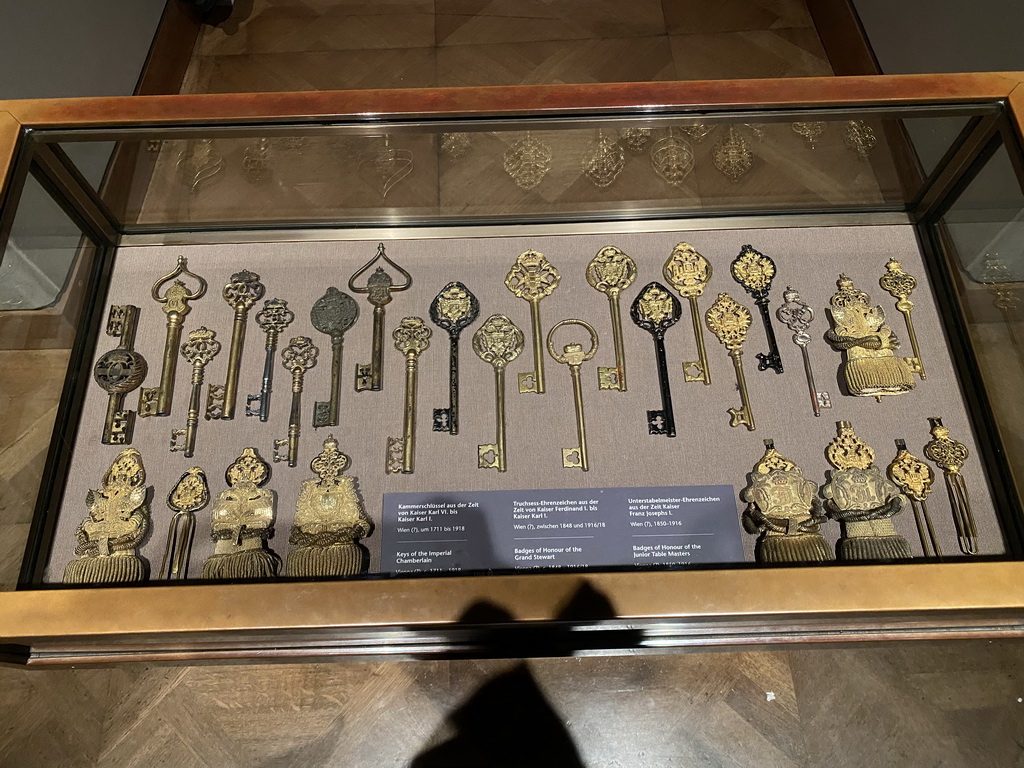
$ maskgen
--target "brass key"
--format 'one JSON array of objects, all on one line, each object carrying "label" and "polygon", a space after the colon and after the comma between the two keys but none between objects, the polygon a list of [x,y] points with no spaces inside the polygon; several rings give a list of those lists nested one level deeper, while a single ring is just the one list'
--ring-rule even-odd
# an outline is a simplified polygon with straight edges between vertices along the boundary
[{"label": "brass key", "polygon": [[[274,363],[279,335],[294,319],[294,313],[289,310],[286,301],[277,298],[264,301],[264,307],[256,315],[256,322],[265,333],[265,361],[260,394],[251,394],[247,396],[246,416],[258,416],[261,422],[268,421],[270,408]],[[259,407],[253,408],[255,402]]]},{"label": "brass key", "polygon": [[744,245],[740,253],[731,264],[731,272],[733,277],[755,301],[762,319],[769,347],[768,353],[756,353],[759,372],[771,369],[780,375],[784,371],[769,308],[769,295],[776,270],[775,262],[749,245]]},{"label": "brass key", "polygon": [[[186,457],[193,457],[200,412],[202,387],[205,367],[219,352],[222,346],[216,339],[215,331],[201,327],[189,333],[189,339],[181,348],[182,356],[192,365],[191,391],[185,429],[172,430],[171,435],[170,448],[171,452],[183,452]],[[183,437],[185,442],[178,442]]]},{"label": "brass key", "polygon": [[[309,337],[301,336],[292,339],[282,353],[282,363],[292,376],[292,398],[287,439],[274,440],[272,458],[275,463],[287,460],[289,468],[297,466],[299,440],[301,428],[301,398],[305,372],[315,365],[319,351]],[[281,449],[287,445],[287,454],[281,453]]]},{"label": "brass key", "polygon": [[817,391],[807,347],[811,340],[810,336],[807,332],[814,316],[812,310],[808,304],[801,299],[797,291],[788,286],[783,294],[784,302],[776,311],[777,318],[787,326],[793,333],[792,341],[801,349],[806,378],[809,390],[814,416],[819,417],[822,408],[831,408],[831,401],[828,392],[821,392]]},{"label": "brass key", "polygon": [[942,557],[942,552],[934,531],[927,505],[926,498],[931,492],[935,474],[926,463],[908,452],[904,439],[896,439],[897,455],[889,465],[887,470],[889,477],[910,501],[923,552],[926,557]]},{"label": "brass key", "polygon": [[[385,326],[385,306],[392,301],[392,293],[408,289],[412,284],[411,275],[387,257],[383,243],[379,243],[377,254],[366,264],[349,278],[348,289],[359,294],[366,294],[369,302],[373,307],[373,336],[372,357],[370,365],[356,364],[355,391],[380,391],[383,386],[383,353]],[[393,279],[385,270],[383,264],[387,264],[397,270],[404,279],[404,283],[398,285],[394,284]],[[375,266],[364,287],[356,287],[355,280]],[[377,266],[378,261],[384,262]]]},{"label": "brass key", "polygon": [[202,469],[198,467],[192,467],[184,473],[167,496],[167,505],[174,513],[170,523],[167,542],[160,572],[163,577],[169,580],[187,578],[196,520],[195,513],[208,506],[210,495],[206,477]]},{"label": "brass key", "polygon": [[411,474],[414,470],[417,374],[419,355],[429,347],[429,340],[432,333],[421,317],[405,317],[393,333],[396,349],[405,356],[406,377],[403,428],[403,436],[399,438],[389,437],[387,441],[385,467],[388,474],[402,473]]},{"label": "brass key", "polygon": [[683,362],[684,382],[702,381],[706,385],[712,384],[705,346],[698,302],[712,275],[712,268],[709,261],[687,243],[683,242],[676,245],[663,267],[663,276],[689,303],[699,360]]},{"label": "brass key", "polygon": [[896,307],[904,316],[913,353],[913,358],[904,358],[911,370],[917,373],[922,380],[926,380],[926,375],[911,314],[914,305],[909,297],[917,285],[917,280],[903,269],[901,263],[895,259],[890,259],[886,265],[886,273],[880,278],[879,283],[881,287],[897,299]]},{"label": "brass key", "polygon": [[717,299],[705,314],[705,320],[709,329],[727,349],[734,366],[737,382],[741,397],[742,407],[738,409],[732,408],[728,409],[731,427],[744,425],[752,432],[755,428],[755,422],[749,400],[746,382],[742,365],[742,347],[752,321],[752,316],[749,310],[725,293],[720,293]]},{"label": "brass key", "polygon": [[507,316],[496,314],[488,318],[473,337],[473,348],[479,358],[493,367],[495,376],[496,408],[496,438],[495,443],[478,446],[478,468],[494,468],[501,472],[506,472],[505,375],[507,365],[517,358],[524,348],[525,340],[523,333]]},{"label": "brass key", "polygon": [[532,250],[528,250],[520,255],[505,278],[506,287],[516,296],[530,302],[531,314],[534,366],[534,371],[518,374],[519,393],[545,393],[543,354],[543,338],[540,313],[540,301],[554,291],[560,280],[559,273],[542,254]]},{"label": "brass key", "polygon": [[265,292],[265,288],[258,275],[247,270],[232,275],[230,282],[223,288],[222,295],[224,299],[234,311],[233,331],[229,351],[228,367],[225,385],[209,385],[205,418],[231,420],[234,416],[237,394],[238,382],[246,332],[246,325],[249,311],[255,302],[262,298]]},{"label": "brass key", "polygon": [[[575,319],[566,319],[559,322],[550,329],[547,339],[548,350],[553,359],[569,366],[573,384],[578,446],[562,449],[563,468],[579,468],[585,471],[589,470],[581,376],[580,370],[582,363],[592,359],[598,348],[598,337],[594,328],[583,320]],[[554,344],[554,334],[561,326],[578,325],[586,329],[590,335],[591,345],[589,351],[584,352],[581,343],[571,343],[564,345],[562,353],[556,352]]]},{"label": "brass key", "polygon": [[124,409],[124,400],[127,394],[139,387],[145,378],[148,370],[147,363],[143,356],[133,350],[140,308],[132,305],[112,305],[109,311],[106,334],[119,338],[118,346],[102,355],[95,365],[93,372],[94,380],[109,394],[108,405],[101,442],[107,445],[126,445],[132,442],[136,412]]},{"label": "brass key", "polygon": [[[200,299],[205,295],[208,286],[206,280],[187,269],[187,259],[179,255],[176,268],[169,274],[161,278],[152,286],[151,293],[154,300],[163,305],[162,310],[167,317],[165,345],[159,386],[155,388],[143,388],[140,393],[138,411],[139,417],[168,416],[171,410],[176,369],[184,318],[190,310],[188,302]],[[191,292],[179,278],[186,275],[195,279],[199,285]],[[166,283],[171,283],[162,297],[159,292]]]},{"label": "brass key", "polygon": [[433,322],[448,333],[450,342],[449,377],[450,406],[446,408],[435,408],[433,412],[433,430],[457,435],[459,427],[459,386],[458,375],[459,363],[458,356],[459,338],[462,330],[474,322],[479,314],[479,302],[473,293],[462,283],[456,281],[446,285],[434,299],[430,307],[430,317]]},{"label": "brass key", "polygon": [[314,328],[322,333],[330,335],[332,352],[331,375],[331,387],[329,401],[318,401],[314,404],[313,423],[314,428],[338,425],[340,401],[342,366],[342,358],[344,334],[353,326],[358,318],[359,310],[357,303],[352,297],[332,286],[312,307],[310,317]]},{"label": "brass key", "polygon": [[676,430],[664,341],[666,331],[677,323],[681,316],[681,304],[669,291],[667,287],[657,282],[651,282],[643,289],[631,305],[631,318],[636,325],[651,334],[655,343],[655,352],[662,406],[661,410],[648,410],[647,415],[649,434],[676,437]]},{"label": "brass key", "polygon": [[591,286],[607,295],[610,306],[616,365],[612,367],[598,367],[599,389],[606,390],[627,391],[625,351],[623,341],[620,305],[620,294],[634,282],[637,274],[636,262],[628,255],[615,246],[603,247],[586,268],[586,278]]}]

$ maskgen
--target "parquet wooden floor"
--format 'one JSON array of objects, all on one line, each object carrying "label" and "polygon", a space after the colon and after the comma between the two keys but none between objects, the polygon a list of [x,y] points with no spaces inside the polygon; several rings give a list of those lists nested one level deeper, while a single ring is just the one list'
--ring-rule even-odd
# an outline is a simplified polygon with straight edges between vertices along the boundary
[{"label": "parquet wooden floor", "polygon": [[[498,661],[302,664],[49,670],[0,669],[0,768],[249,768],[535,766],[602,768],[892,766],[1024,767],[1024,643],[974,641],[655,656]],[[197,92],[799,75],[831,73],[802,0],[413,0],[238,0],[236,18],[202,35],[185,90]],[[11,588],[16,572],[58,392],[18,386],[25,353],[0,353],[0,588]],[[33,352],[32,365],[60,369],[64,352]]]}]

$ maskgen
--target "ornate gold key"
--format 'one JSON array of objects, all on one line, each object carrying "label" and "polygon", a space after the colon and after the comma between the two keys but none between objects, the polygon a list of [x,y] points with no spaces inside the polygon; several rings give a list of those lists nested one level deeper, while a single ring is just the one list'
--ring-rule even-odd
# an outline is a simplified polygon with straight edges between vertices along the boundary
[{"label": "ornate gold key", "polygon": [[761,533],[756,548],[756,559],[763,563],[790,562],[821,562],[834,560],[834,556],[819,531],[825,519],[817,497],[818,486],[806,478],[800,468],[777,451],[772,440],[765,440],[765,453],[750,472],[748,484],[741,493],[741,499],[748,503],[743,515],[743,527],[749,534]]},{"label": "ornate gold key", "polygon": [[962,552],[968,555],[978,555],[977,531],[966,483],[961,470],[969,455],[968,448],[962,443],[950,437],[949,429],[943,426],[941,418],[930,417],[932,440],[925,445],[924,452],[926,457],[942,469],[950,502],[959,545]]},{"label": "ornate gold key", "polygon": [[898,450],[897,455],[889,465],[887,472],[889,477],[902,493],[910,499],[923,552],[926,557],[942,557],[942,552],[935,535],[925,499],[931,492],[935,474],[926,463],[908,452],[904,439],[897,439],[895,443]]},{"label": "ornate gold key", "polygon": [[838,421],[837,435],[825,450],[827,460],[834,467],[829,482],[821,488],[827,514],[841,524],[843,536],[837,544],[838,560],[886,560],[911,558],[912,554],[908,543],[895,529],[892,518],[905,507],[906,499],[874,463],[875,452],[856,435],[849,421]]},{"label": "ornate gold key", "polygon": [[146,564],[136,553],[136,548],[144,538],[149,526],[149,511],[146,500],[149,489],[146,485],[146,475],[141,455],[136,449],[128,448],[119,453],[104,476],[101,488],[87,491],[86,500],[88,515],[76,531],[75,559],[67,564],[63,578],[64,583],[107,583],[143,581],[146,577]]},{"label": "ornate gold key", "polygon": [[[202,387],[205,367],[222,349],[214,331],[201,327],[189,333],[189,339],[181,348],[182,356],[192,365],[191,390],[185,429],[172,430],[170,448],[171,452],[183,452],[186,457],[193,457],[200,412]],[[178,443],[180,438],[184,438],[184,442]]]},{"label": "ornate gold key", "polygon": [[228,367],[225,385],[209,385],[205,418],[230,420],[234,418],[239,376],[246,332],[246,325],[249,311],[256,301],[263,297],[265,290],[258,274],[245,270],[231,276],[231,281],[223,288],[222,295],[224,299],[234,311],[233,329],[229,351]]},{"label": "ornate gold key", "polygon": [[896,357],[894,351],[899,348],[899,342],[886,322],[882,307],[870,304],[869,294],[856,288],[849,277],[840,274],[837,284],[838,289],[830,300],[832,327],[825,334],[826,340],[838,351],[845,352],[846,357],[840,369],[850,395],[873,397],[880,403],[882,396],[900,394],[912,390],[915,385],[911,366],[905,359]]},{"label": "ornate gold key", "polygon": [[449,367],[449,383],[450,403],[447,408],[436,408],[433,412],[433,430],[457,435],[459,427],[459,340],[462,330],[474,322],[479,315],[479,303],[475,295],[462,283],[455,281],[447,284],[434,299],[430,307],[430,315],[432,322],[448,333],[450,344]]},{"label": "ornate gold key", "polygon": [[93,372],[94,379],[109,395],[107,411],[101,440],[102,444],[130,444],[132,441],[136,412],[124,409],[124,400],[127,394],[140,386],[147,374],[148,366],[143,356],[133,350],[140,308],[131,305],[111,305],[105,333],[119,339],[118,346],[102,355],[95,365]]},{"label": "ornate gold key", "polygon": [[676,437],[676,431],[664,340],[665,332],[679,321],[681,314],[681,305],[665,286],[657,282],[653,282],[646,285],[631,305],[630,313],[633,321],[637,326],[650,333],[655,343],[655,353],[662,407],[660,410],[648,410],[647,419],[649,434]]},{"label": "ornate gold key", "polygon": [[[299,440],[301,429],[301,398],[305,373],[315,365],[319,351],[309,337],[301,336],[292,339],[282,353],[282,364],[292,375],[292,398],[287,439],[274,440],[274,450],[272,458],[275,463],[287,460],[289,466],[294,468],[297,464]],[[282,454],[281,449],[287,446],[287,453]]]},{"label": "ornate gold key", "polygon": [[496,438],[495,443],[478,446],[478,468],[494,468],[501,472],[506,471],[505,376],[507,365],[517,358],[524,348],[525,340],[522,332],[507,316],[496,314],[487,319],[473,337],[473,348],[479,358],[493,367],[495,376],[496,408]]},{"label": "ornate gold key", "polygon": [[405,356],[406,375],[403,428],[403,436],[399,438],[389,437],[387,441],[385,469],[388,474],[400,473],[409,474],[414,471],[416,402],[418,362],[419,355],[429,347],[429,342],[432,332],[420,317],[405,317],[393,333],[396,349]]},{"label": "ornate gold key", "polygon": [[729,408],[731,428],[744,425],[751,431],[755,429],[755,422],[750,403],[742,363],[742,347],[753,318],[748,309],[734,300],[727,293],[721,293],[705,314],[705,320],[709,329],[727,349],[729,355],[733,362],[742,405],[741,409]]},{"label": "ornate gold key", "polygon": [[902,314],[905,320],[914,357],[910,358],[904,358],[906,364],[924,380],[926,376],[911,313],[914,305],[909,296],[917,286],[917,280],[903,269],[901,263],[895,259],[890,259],[886,264],[886,273],[880,278],[879,285],[897,300],[896,307]]},{"label": "ornate gold key", "polygon": [[359,315],[358,305],[352,297],[332,286],[312,307],[310,315],[313,326],[322,333],[330,335],[332,351],[331,376],[331,387],[329,401],[317,401],[314,405],[313,428],[338,425],[341,387],[343,341],[345,332],[354,325]]},{"label": "ornate gold key", "polygon": [[192,467],[185,472],[167,496],[167,505],[174,513],[170,523],[166,548],[161,567],[161,575],[168,580],[187,578],[196,520],[195,513],[205,508],[211,500],[206,475],[200,467]]},{"label": "ornate gold key", "polygon": [[749,245],[744,245],[740,253],[731,264],[731,272],[733,277],[755,301],[761,316],[769,346],[768,353],[757,353],[758,370],[763,371],[770,368],[778,374],[783,373],[783,366],[769,310],[769,295],[777,267],[771,258],[761,253]]},{"label": "ornate gold key", "polygon": [[[372,259],[349,278],[348,289],[358,294],[366,294],[369,302],[373,307],[373,336],[372,357],[370,365],[357,364],[355,378],[355,391],[380,391],[383,386],[383,355],[385,324],[385,306],[392,301],[392,293],[408,289],[412,284],[412,278],[408,273],[386,255],[383,243],[379,243],[377,253]],[[391,276],[384,268],[385,263],[395,269],[403,277],[404,282],[396,285]],[[356,287],[355,280],[372,268],[374,268],[364,287]]]},{"label": "ornate gold key", "polygon": [[[575,319],[566,319],[559,322],[550,329],[547,338],[547,349],[554,360],[569,366],[573,384],[578,446],[562,449],[563,468],[579,468],[587,472],[589,468],[581,376],[580,368],[583,362],[590,360],[598,350],[598,337],[595,329],[583,320]],[[575,342],[564,345],[561,353],[556,351],[554,343],[554,334],[560,327],[569,325],[577,325],[586,329],[590,336],[591,345],[589,351],[584,352],[581,344]]]},{"label": "ornate gold key", "polygon": [[684,298],[688,299],[691,312],[691,318],[697,346],[698,360],[683,362],[684,380],[688,382],[702,381],[707,385],[711,384],[710,370],[708,364],[698,303],[712,275],[712,268],[709,262],[688,243],[683,242],[676,245],[663,268],[663,276]]},{"label": "ornate gold key", "polygon": [[292,546],[287,558],[286,575],[294,577],[345,577],[357,575],[368,568],[369,554],[359,541],[372,533],[373,525],[365,511],[356,478],[342,474],[350,464],[350,458],[340,451],[334,436],[330,436],[323,442],[323,450],[310,464],[318,478],[303,481],[296,505],[295,521],[288,541]]},{"label": "ornate gold key", "polygon": [[225,472],[225,478],[229,487],[218,495],[212,510],[212,538],[215,542],[215,552],[203,564],[202,579],[249,579],[276,577],[280,566],[280,558],[266,544],[274,534],[274,494],[264,487],[270,478],[270,467],[255,448],[247,447]]},{"label": "ornate gold key", "polygon": [[812,310],[808,304],[801,299],[797,291],[788,286],[783,294],[784,302],[777,310],[776,315],[793,333],[793,341],[801,350],[806,379],[809,389],[813,412],[816,417],[820,416],[820,408],[831,408],[831,401],[828,392],[817,392],[807,347],[811,340],[810,336],[807,332],[814,316]]},{"label": "ornate gold key", "polygon": [[545,393],[543,353],[543,337],[540,312],[540,301],[551,294],[559,284],[560,276],[556,268],[539,252],[528,250],[520,255],[505,278],[506,287],[516,296],[529,302],[531,311],[534,371],[518,374],[519,393]]},{"label": "ornate gold key", "polygon": [[[251,394],[247,396],[246,416],[259,416],[260,422],[266,422],[269,418],[274,364],[279,335],[294,319],[294,314],[288,307],[286,301],[276,298],[264,301],[264,307],[256,315],[256,321],[265,334],[265,361],[260,394]],[[258,404],[256,408],[252,407],[254,403]]]},{"label": "ornate gold key", "polygon": [[[163,305],[162,310],[167,317],[166,326],[166,336],[159,387],[141,389],[138,410],[139,417],[168,416],[171,409],[176,368],[184,318],[190,310],[188,302],[203,298],[207,289],[207,281],[187,269],[187,259],[179,255],[176,268],[169,274],[161,278],[152,286],[151,293],[154,300]],[[184,276],[194,278],[198,284],[196,288],[190,291],[184,282],[178,278]],[[160,290],[167,283],[171,283],[161,297]]]},{"label": "ornate gold key", "polygon": [[593,288],[606,294],[609,301],[616,363],[614,367],[598,367],[599,389],[627,392],[625,351],[623,339],[620,305],[620,294],[634,282],[637,274],[637,267],[635,262],[630,256],[614,246],[603,247],[586,268],[586,278]]}]

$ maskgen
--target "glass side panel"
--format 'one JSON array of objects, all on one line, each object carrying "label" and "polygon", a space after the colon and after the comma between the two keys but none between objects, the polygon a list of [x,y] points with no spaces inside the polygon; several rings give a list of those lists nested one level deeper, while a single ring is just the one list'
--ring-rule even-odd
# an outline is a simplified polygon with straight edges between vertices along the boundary
[{"label": "glass side panel", "polygon": [[0,313],[0,481],[0,590],[12,589],[16,583],[51,439],[57,409],[86,296],[86,281],[97,251],[33,177],[28,176],[0,267],[0,294],[4,311]]},{"label": "glass side panel", "polygon": [[[322,225],[333,226],[497,223],[511,219],[570,220],[807,212],[903,210],[969,118],[964,109],[917,111],[909,108],[901,111],[785,111],[691,117],[503,119],[382,125],[362,123],[311,126],[121,131],[119,136],[139,136],[120,141],[104,192],[105,202],[128,229]],[[63,142],[70,156],[77,141]]]},{"label": "glass side panel", "polygon": [[938,237],[951,253],[958,269],[955,276],[970,336],[1010,464],[1019,484],[1024,475],[1024,412],[1020,407],[1020,393],[1024,387],[1024,315],[1021,308],[1024,291],[1024,195],[1007,149],[1002,145],[947,211],[938,230]]}]

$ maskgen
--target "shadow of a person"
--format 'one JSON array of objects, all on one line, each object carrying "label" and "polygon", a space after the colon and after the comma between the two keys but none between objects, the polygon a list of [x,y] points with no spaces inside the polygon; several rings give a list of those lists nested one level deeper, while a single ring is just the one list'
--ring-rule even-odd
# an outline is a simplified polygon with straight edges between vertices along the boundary
[{"label": "shadow of a person", "polygon": [[[410,764],[411,768],[464,768],[485,766],[489,768],[532,767],[585,768],[576,747],[560,716],[547,700],[526,663],[522,662],[512,669],[489,680],[449,715],[447,725],[456,731],[448,740],[419,754]],[[517,626],[508,611],[490,603],[480,603],[471,607],[460,619],[463,624],[488,626],[483,635],[481,646],[488,649],[488,656],[514,655],[559,655],[571,652],[573,627],[615,617],[614,608],[603,594],[584,583],[560,612],[554,624],[541,627]],[[626,638],[617,631],[616,646],[625,647],[640,637]]]}]

